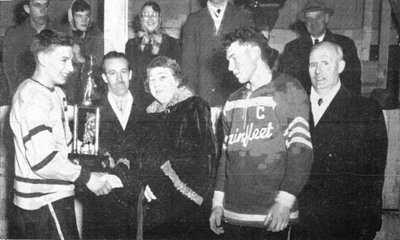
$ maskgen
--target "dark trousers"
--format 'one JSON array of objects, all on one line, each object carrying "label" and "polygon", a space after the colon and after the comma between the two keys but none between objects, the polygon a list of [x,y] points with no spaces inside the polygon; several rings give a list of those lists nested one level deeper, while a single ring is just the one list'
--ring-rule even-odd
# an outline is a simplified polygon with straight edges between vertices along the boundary
[{"label": "dark trousers", "polygon": [[348,234],[344,234],[341,232],[334,231],[330,231],[326,229],[322,230],[318,227],[310,228],[312,227],[307,228],[301,225],[297,225],[292,227],[291,236],[291,240],[318,240],[322,239],[327,240],[371,240],[375,239],[376,231],[371,230],[369,231],[365,230],[360,230],[355,228],[353,232]]},{"label": "dark trousers", "polygon": [[278,232],[272,232],[267,230],[267,228],[261,228],[241,226],[234,225],[226,223],[222,226],[224,230],[223,239],[230,240],[287,240],[288,234],[288,228],[282,231]]},{"label": "dark trousers", "polygon": [[16,207],[16,220],[20,235],[18,238],[29,239],[79,239],[78,228],[77,230],[76,219],[74,208],[74,197],[68,197],[48,204],[36,210],[27,210]]}]

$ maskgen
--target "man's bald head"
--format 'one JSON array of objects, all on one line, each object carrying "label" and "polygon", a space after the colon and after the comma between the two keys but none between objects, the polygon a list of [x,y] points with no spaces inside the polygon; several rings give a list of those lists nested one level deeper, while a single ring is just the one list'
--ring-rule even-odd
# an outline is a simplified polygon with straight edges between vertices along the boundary
[{"label": "man's bald head", "polygon": [[322,96],[326,95],[340,82],[339,75],[344,69],[345,63],[343,60],[343,52],[340,46],[336,44],[329,42],[325,41],[321,43],[314,46],[311,51],[309,61],[309,72],[311,80],[312,85],[315,91]]}]

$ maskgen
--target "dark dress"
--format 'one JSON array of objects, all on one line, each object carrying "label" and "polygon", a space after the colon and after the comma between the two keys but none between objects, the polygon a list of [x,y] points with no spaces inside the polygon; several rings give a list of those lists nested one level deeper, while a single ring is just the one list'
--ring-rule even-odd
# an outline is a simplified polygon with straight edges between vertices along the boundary
[{"label": "dark dress", "polygon": [[159,50],[158,54],[155,55],[152,53],[150,48],[145,48],[143,52],[141,49],[142,37],[134,38],[127,41],[125,48],[125,53],[127,56],[134,75],[130,90],[136,98],[139,104],[143,106],[147,106],[154,101],[154,99],[151,94],[145,91],[144,83],[147,75],[146,68],[150,61],[156,57],[163,55],[175,60],[180,64],[181,58],[181,50],[180,45],[178,40],[169,36],[165,34],[162,34],[162,41]]},{"label": "dark dress", "polygon": [[[210,109],[207,103],[199,97],[190,97],[170,107],[162,112],[150,113],[143,125],[143,134],[133,153],[141,166],[141,181],[134,180],[138,177],[133,174],[126,178],[119,176],[126,187],[130,187],[134,189],[127,192],[137,192],[135,184],[140,182],[143,188],[148,185],[157,199],[150,202],[143,198],[143,207],[138,207],[138,231],[143,228],[144,238],[149,239],[170,238],[191,239],[202,234],[209,234],[208,222],[211,206],[212,188],[215,170],[215,144],[210,117]],[[169,176],[160,168],[165,164],[169,164],[180,180]],[[132,166],[130,171],[136,171]]]}]

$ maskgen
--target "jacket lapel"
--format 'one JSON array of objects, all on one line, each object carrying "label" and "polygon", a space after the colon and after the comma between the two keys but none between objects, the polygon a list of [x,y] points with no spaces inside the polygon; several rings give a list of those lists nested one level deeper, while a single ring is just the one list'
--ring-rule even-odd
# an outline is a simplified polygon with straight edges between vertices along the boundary
[{"label": "jacket lapel", "polygon": [[329,123],[335,123],[343,120],[343,114],[346,110],[346,101],[348,98],[348,93],[346,89],[342,85],[339,90],[335,97],[333,99],[328,107],[315,127],[316,130],[318,130],[318,126]]},{"label": "jacket lapel", "polygon": [[228,1],[228,3],[225,10],[221,23],[220,27],[217,34],[218,36],[220,33],[224,33],[224,27],[225,25],[230,23],[233,15],[233,7]]},{"label": "jacket lapel", "polygon": [[104,122],[110,125],[113,125],[114,129],[119,132],[123,132],[124,131],[118,119],[107,98],[106,98],[104,102],[104,111],[102,111],[103,116],[102,114],[101,118],[103,118],[102,122]]}]

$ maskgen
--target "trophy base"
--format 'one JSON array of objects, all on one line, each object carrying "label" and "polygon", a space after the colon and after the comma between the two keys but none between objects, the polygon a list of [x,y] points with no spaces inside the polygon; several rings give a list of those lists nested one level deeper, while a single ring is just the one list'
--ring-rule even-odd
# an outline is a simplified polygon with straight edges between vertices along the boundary
[{"label": "trophy base", "polygon": [[110,168],[109,157],[107,156],[102,156],[85,154],[69,153],[68,156],[69,160],[74,163],[80,165],[86,170],[90,171],[91,172],[109,172]]}]

